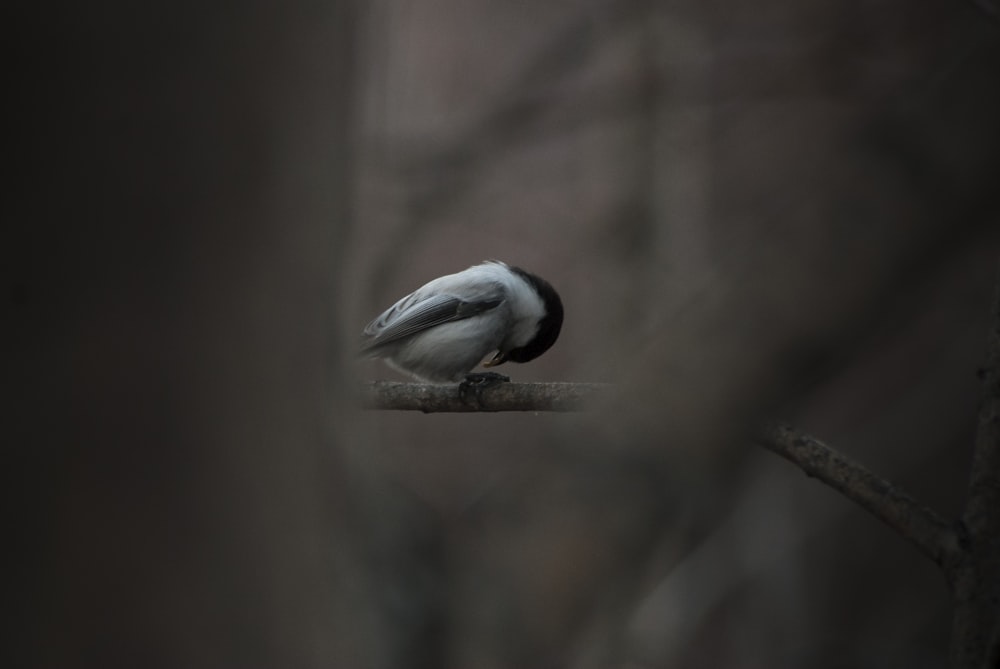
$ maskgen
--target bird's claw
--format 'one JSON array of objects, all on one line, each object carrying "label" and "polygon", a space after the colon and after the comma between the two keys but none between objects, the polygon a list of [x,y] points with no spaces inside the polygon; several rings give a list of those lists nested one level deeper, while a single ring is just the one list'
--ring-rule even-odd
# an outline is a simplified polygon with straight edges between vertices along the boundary
[{"label": "bird's claw", "polygon": [[459,383],[459,392],[463,401],[468,401],[470,393],[479,405],[480,394],[483,389],[492,387],[510,381],[510,377],[505,375],[493,372],[468,373],[464,380]]},{"label": "bird's claw", "polygon": [[510,377],[505,375],[493,372],[468,373],[460,385],[484,387],[489,387],[510,381]]}]

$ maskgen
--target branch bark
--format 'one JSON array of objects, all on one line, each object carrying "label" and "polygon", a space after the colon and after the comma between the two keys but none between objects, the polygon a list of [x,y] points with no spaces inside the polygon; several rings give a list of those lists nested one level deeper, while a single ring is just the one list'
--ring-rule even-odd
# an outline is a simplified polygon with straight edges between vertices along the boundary
[{"label": "branch bark", "polygon": [[865,509],[912,543],[927,557],[942,566],[950,563],[958,550],[958,536],[952,524],[935,512],[919,503],[898,487],[876,475],[860,464],[834,450],[816,438],[785,424],[774,423],[764,426],[755,437],[756,442],[796,465],[809,476],[819,479]]},{"label": "branch bark", "polygon": [[514,383],[508,382],[486,387],[465,387],[460,384],[443,385],[380,381],[374,381],[362,385],[362,405],[365,409],[378,410],[409,410],[427,413],[440,412],[457,412],[546,411],[559,412],[582,411],[592,400],[605,392],[610,384],[557,382],[541,383]]}]

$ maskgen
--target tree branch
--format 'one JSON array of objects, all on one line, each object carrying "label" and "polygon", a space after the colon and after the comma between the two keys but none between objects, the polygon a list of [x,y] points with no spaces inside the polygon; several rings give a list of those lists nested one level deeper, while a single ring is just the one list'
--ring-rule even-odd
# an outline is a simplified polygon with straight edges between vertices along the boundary
[{"label": "tree branch", "polygon": [[988,336],[986,362],[978,372],[983,384],[983,393],[973,457],[969,496],[963,520],[970,533],[975,536],[1000,538],[1000,461],[1000,276],[998,276],[992,307],[991,328]]},{"label": "tree branch", "polygon": [[[947,567],[959,553],[958,535],[952,524],[889,482],[877,476],[858,463],[832,449],[814,437],[785,424],[772,423],[763,426],[755,436],[755,441],[801,468],[807,475],[817,478],[867,510],[914,544],[923,553],[937,564]],[[408,410],[425,412],[582,411],[588,403],[607,391],[608,383],[504,383],[483,388],[470,387],[464,390],[460,384],[443,385],[382,381],[374,381],[361,385],[362,407],[371,410]]]},{"label": "tree branch", "polygon": [[911,542],[923,553],[937,564],[946,566],[958,550],[958,539],[956,531],[949,522],[930,509],[920,504],[900,489],[874,474],[861,465],[832,449],[817,439],[788,425],[773,423],[763,427],[754,438],[756,442],[801,468],[808,476],[817,478],[861,506]]},{"label": "tree branch", "polygon": [[1000,654],[1000,274],[998,274],[991,314],[991,325],[988,337],[986,361],[979,374],[983,382],[983,394],[973,455],[967,503],[962,518],[964,550],[949,572],[955,599],[955,613],[952,632],[951,662],[953,667],[995,666]]},{"label": "tree branch", "polygon": [[[817,478],[860,505],[914,544],[930,559],[944,567],[958,552],[958,536],[952,524],[899,489],[852,460],[830,448],[817,439],[788,425],[772,423],[761,428],[755,436],[755,441],[801,468],[807,475]],[[482,388],[471,387],[464,390],[460,384],[443,385],[382,381],[372,381],[361,386],[363,408],[371,410],[405,410],[425,412],[580,411],[591,401],[607,391],[608,383],[504,383]]]},{"label": "tree branch", "polygon": [[374,381],[362,385],[362,404],[365,409],[384,410],[412,410],[426,413],[445,412],[551,411],[558,412],[581,411],[587,403],[604,392],[610,384],[557,382],[541,383],[513,383],[507,382],[481,388],[472,386],[465,389],[459,384],[442,385],[383,381]]}]

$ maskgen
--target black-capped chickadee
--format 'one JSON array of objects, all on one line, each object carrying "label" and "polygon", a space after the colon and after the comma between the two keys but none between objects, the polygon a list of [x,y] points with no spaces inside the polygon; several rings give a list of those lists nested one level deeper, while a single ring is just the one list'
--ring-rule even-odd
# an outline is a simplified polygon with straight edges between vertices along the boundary
[{"label": "black-capped chickadee", "polygon": [[523,363],[538,357],[552,346],[558,337],[563,319],[563,308],[559,295],[547,281],[522,269],[497,261],[487,261],[463,271],[435,279],[400,300],[365,327],[361,355],[370,358],[381,358],[394,368],[424,381],[440,383],[462,381],[489,353],[497,351],[483,366],[493,367],[508,361]]}]

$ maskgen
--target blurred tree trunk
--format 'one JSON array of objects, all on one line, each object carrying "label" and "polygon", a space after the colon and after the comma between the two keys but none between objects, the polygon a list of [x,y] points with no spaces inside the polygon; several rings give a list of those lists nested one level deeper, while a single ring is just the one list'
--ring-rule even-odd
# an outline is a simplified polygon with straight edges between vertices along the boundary
[{"label": "blurred tree trunk", "polygon": [[329,413],[336,404],[338,264],[346,240],[350,186],[353,19],[348,3],[107,3],[25,7],[7,23],[19,32],[12,63],[21,79],[12,96],[17,140],[10,162],[17,170],[3,219],[19,233],[7,246],[8,333],[13,339],[13,421],[5,441],[21,459],[14,542],[24,560],[14,609],[23,628],[11,636],[24,664],[65,667],[363,666],[363,635],[354,634],[363,582],[352,582],[351,517],[336,445],[343,429]]}]

